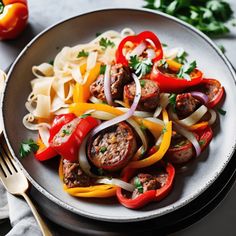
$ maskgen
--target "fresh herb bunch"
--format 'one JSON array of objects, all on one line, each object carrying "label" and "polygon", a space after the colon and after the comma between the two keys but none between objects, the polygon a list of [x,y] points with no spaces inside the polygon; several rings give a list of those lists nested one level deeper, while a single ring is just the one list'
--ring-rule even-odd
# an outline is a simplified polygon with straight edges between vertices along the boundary
[{"label": "fresh herb bunch", "polygon": [[147,8],[161,11],[174,16],[194,26],[206,34],[210,36],[218,36],[223,35],[229,32],[229,28],[224,24],[233,17],[233,13],[230,4],[224,1],[220,0],[200,0],[196,1],[192,0],[144,0],[146,3],[145,8]]}]

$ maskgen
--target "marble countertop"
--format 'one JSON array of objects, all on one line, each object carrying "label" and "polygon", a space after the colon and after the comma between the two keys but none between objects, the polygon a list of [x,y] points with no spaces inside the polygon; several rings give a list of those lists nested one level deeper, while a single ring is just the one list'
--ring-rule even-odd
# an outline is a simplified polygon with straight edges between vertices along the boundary
[{"label": "marble countertop", "polygon": [[[8,68],[25,45],[37,34],[49,26],[59,21],[82,13],[99,9],[122,7],[141,7],[145,4],[143,0],[68,0],[70,1],[62,0],[52,0],[48,1],[44,0],[39,1],[37,0],[28,0],[29,8],[30,10],[29,23],[25,31],[18,39],[10,41],[0,41],[0,68],[4,70]],[[236,217],[236,204],[234,200],[236,197],[236,184],[234,184],[230,191],[221,203],[212,211],[206,216],[196,223],[187,228],[176,233],[170,234],[173,236],[188,236],[209,235],[220,236],[225,235],[230,236],[236,235],[236,227],[234,222]],[[231,29],[231,34],[223,38],[214,39],[216,44],[224,46],[226,50],[225,54],[229,59],[234,67],[236,68],[236,59],[235,55],[236,45],[236,27]],[[232,6],[236,13],[236,1],[231,0]],[[0,236],[1,234],[1,228],[0,230]]]}]

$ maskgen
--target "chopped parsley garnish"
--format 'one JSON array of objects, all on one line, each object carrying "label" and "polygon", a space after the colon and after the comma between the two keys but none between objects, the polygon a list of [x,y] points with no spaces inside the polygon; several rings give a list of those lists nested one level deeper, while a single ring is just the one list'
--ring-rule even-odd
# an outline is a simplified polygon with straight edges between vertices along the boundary
[{"label": "chopped parsley garnish", "polygon": [[194,26],[203,32],[211,36],[216,36],[223,35],[229,32],[229,28],[225,23],[231,19],[233,15],[232,9],[229,3],[228,3],[223,0],[207,0],[203,1],[171,0],[173,1],[167,0],[144,0],[146,3],[145,8],[153,9],[156,10],[161,11],[174,16]]},{"label": "chopped parsley garnish", "polygon": [[113,48],[115,46],[114,42],[111,42],[113,41],[106,39],[108,38],[101,38],[99,42],[99,44],[102,48],[104,50],[109,47],[109,46]]},{"label": "chopped parsley garnish", "polygon": [[163,67],[164,69],[168,69],[168,64],[166,60],[164,59],[162,59],[158,61],[158,65],[159,67]]},{"label": "chopped parsley garnish", "polygon": [[0,14],[3,13],[4,7],[4,3],[3,5],[2,1],[0,1]]},{"label": "chopped parsley garnish", "polygon": [[54,64],[54,60],[49,60],[51,61],[47,62],[53,66]]},{"label": "chopped parsley garnish", "polygon": [[22,158],[28,156],[31,152],[35,152],[34,153],[39,149],[39,145],[38,144],[33,141],[35,140],[30,139],[29,140],[23,141],[20,146],[20,152],[19,150],[20,155]]},{"label": "chopped parsley garnish", "polygon": [[165,43],[162,43],[162,47],[167,47],[169,46]]},{"label": "chopped parsley garnish", "polygon": [[145,86],[145,80],[140,80],[140,84],[143,89]]},{"label": "chopped parsley garnish", "polygon": [[180,51],[179,51],[175,59],[174,60],[179,63],[182,64],[188,63],[187,62],[187,57],[188,55],[186,51],[182,50]]},{"label": "chopped parsley garnish", "polygon": [[167,128],[165,127],[164,126],[161,132],[161,134],[163,134],[167,132]]},{"label": "chopped parsley garnish", "polygon": [[222,45],[218,45],[219,49],[222,51],[223,55],[226,51],[225,47]]},{"label": "chopped parsley garnish", "polygon": [[140,128],[144,133],[146,131],[147,127],[142,124],[141,123]]},{"label": "chopped parsley garnish", "polygon": [[101,65],[100,68],[100,74],[105,74],[106,69],[106,65]]},{"label": "chopped parsley garnish", "polygon": [[89,116],[91,116],[91,114],[89,113],[88,113],[81,115],[80,118],[85,118]]},{"label": "chopped parsley garnish", "polygon": [[105,152],[107,149],[107,147],[103,146],[100,148],[100,152],[102,153],[106,153]]},{"label": "chopped parsley garnish", "polygon": [[135,74],[139,76],[143,76],[151,72],[153,62],[152,64],[152,61],[148,58],[146,58],[142,60],[138,60],[140,59],[135,55],[130,57],[130,61],[129,66],[133,69],[135,70]]},{"label": "chopped parsley garnish", "polygon": [[187,63],[182,66],[181,67],[177,75],[177,77],[186,79],[186,80],[190,81],[191,79],[190,74],[196,67],[197,66],[196,61],[194,61],[190,63]]},{"label": "chopped parsley garnish", "polygon": [[70,135],[71,132],[69,130],[63,129],[62,131],[63,135]]},{"label": "chopped parsley garnish", "polygon": [[78,53],[77,58],[86,57],[90,56],[89,55],[89,52],[87,52],[84,50],[83,50]]},{"label": "chopped parsley garnish", "polygon": [[200,147],[201,146],[205,145],[206,141],[204,140],[200,140],[199,143]]},{"label": "chopped parsley garnish", "polygon": [[134,182],[135,189],[136,187],[139,193],[143,193],[143,187],[138,177],[135,177]]},{"label": "chopped parsley garnish", "polygon": [[222,115],[226,115],[226,111],[220,108],[218,108],[217,111]]},{"label": "chopped parsley garnish", "polygon": [[169,102],[173,108],[173,111],[176,112],[176,97],[177,95],[173,93],[174,94],[170,94],[169,97]]}]

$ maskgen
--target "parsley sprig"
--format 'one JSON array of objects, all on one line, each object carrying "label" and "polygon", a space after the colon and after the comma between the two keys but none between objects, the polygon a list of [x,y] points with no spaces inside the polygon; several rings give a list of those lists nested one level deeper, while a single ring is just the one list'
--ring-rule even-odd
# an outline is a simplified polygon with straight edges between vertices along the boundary
[{"label": "parsley sprig", "polygon": [[20,146],[20,152],[19,150],[20,155],[22,158],[28,156],[31,152],[35,152],[39,149],[39,145],[38,144],[33,141],[35,140],[30,139],[29,140],[23,141]]},{"label": "parsley sprig", "polygon": [[143,193],[143,187],[138,177],[135,177],[134,182],[135,189],[136,187],[139,193]]},{"label": "parsley sprig", "polygon": [[141,59],[140,59],[135,55],[136,56],[131,56],[130,58],[129,65],[131,68],[135,70],[135,74],[139,76],[143,76],[151,72],[152,67],[153,63],[152,62],[149,58]]},{"label": "parsley sprig", "polygon": [[78,53],[77,58],[86,57],[90,56],[89,55],[89,52],[87,52],[84,50],[83,50]]},{"label": "parsley sprig", "polygon": [[99,42],[99,44],[102,48],[104,50],[109,47],[112,47],[112,49],[115,45],[115,43],[110,40],[106,38],[101,38]]},{"label": "parsley sprig", "polygon": [[190,81],[191,79],[190,74],[197,66],[196,61],[192,61],[194,62],[183,64],[185,65],[182,65],[177,75],[177,77],[186,79],[186,80]]},{"label": "parsley sprig", "polygon": [[188,0],[144,0],[146,3],[145,8],[147,8],[161,11],[174,16],[194,26],[203,32],[211,36],[216,36],[223,35],[229,32],[229,28],[224,24],[231,19],[233,15],[233,12],[231,8],[230,4],[223,0],[208,0],[202,1]]}]

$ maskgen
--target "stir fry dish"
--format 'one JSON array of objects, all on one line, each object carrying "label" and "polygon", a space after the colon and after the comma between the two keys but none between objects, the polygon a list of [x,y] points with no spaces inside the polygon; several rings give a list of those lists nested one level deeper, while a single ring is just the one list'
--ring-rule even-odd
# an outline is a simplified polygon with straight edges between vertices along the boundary
[{"label": "stir fry dish", "polygon": [[39,161],[45,161],[54,158],[60,158],[59,175],[66,192],[74,197],[93,198],[101,198],[116,197],[121,204],[128,208],[136,209],[144,206],[154,201],[159,201],[168,196],[174,184],[176,169],[187,165],[192,161],[201,158],[201,154],[209,145],[213,137],[213,126],[219,113],[226,113],[220,107],[225,95],[224,88],[216,78],[205,78],[202,70],[197,67],[196,61],[189,61],[187,52],[181,47],[170,47],[160,42],[156,34],[150,31],[146,31],[136,34],[132,29],[126,28],[120,32],[114,31],[107,31],[101,34],[89,43],[81,44],[71,47],[65,47],[58,53],[53,61],[32,67],[32,71],[35,77],[31,82],[32,90],[25,105],[28,112],[23,119],[23,123],[27,129],[38,131],[38,140],[23,141],[19,152],[22,157],[33,151],[35,158]]}]

